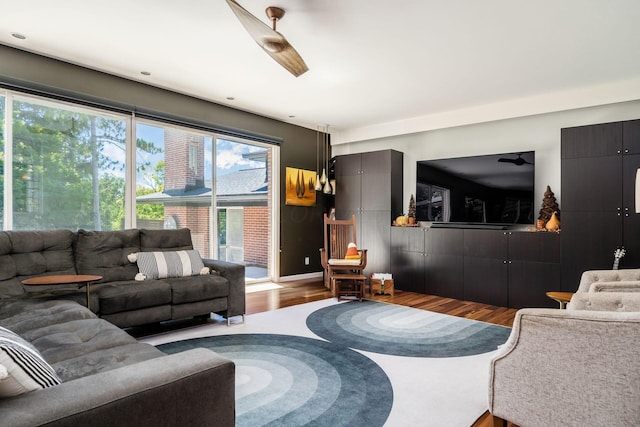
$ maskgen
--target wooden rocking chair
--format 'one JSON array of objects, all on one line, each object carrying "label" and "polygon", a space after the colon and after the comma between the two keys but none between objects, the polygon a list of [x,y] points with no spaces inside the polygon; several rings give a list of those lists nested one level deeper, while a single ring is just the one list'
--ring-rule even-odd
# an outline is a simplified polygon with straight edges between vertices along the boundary
[{"label": "wooden rocking chair", "polygon": [[324,248],[320,248],[321,258],[321,263],[324,269],[324,283],[338,299],[344,296],[351,296],[362,299],[366,282],[366,277],[363,272],[366,267],[367,259],[367,249],[357,249],[361,259],[345,259],[349,243],[357,244],[356,227],[356,219],[354,214],[349,220],[331,220],[325,213],[324,218]]}]

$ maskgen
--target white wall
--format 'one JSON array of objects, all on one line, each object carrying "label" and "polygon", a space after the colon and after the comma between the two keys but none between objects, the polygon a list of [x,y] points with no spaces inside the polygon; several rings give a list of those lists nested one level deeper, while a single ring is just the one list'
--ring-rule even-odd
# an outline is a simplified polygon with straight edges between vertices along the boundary
[{"label": "white wall", "polygon": [[556,196],[562,211],[560,176],[561,157],[560,150],[560,128],[616,121],[640,119],[640,100],[634,101],[512,119],[502,120],[371,140],[340,144],[332,147],[332,155],[339,155],[388,149],[394,149],[404,153],[404,171],[403,206],[408,206],[410,195],[415,194],[416,166],[417,161],[432,159],[535,150],[536,156],[535,198],[541,206],[544,190],[548,184]]}]

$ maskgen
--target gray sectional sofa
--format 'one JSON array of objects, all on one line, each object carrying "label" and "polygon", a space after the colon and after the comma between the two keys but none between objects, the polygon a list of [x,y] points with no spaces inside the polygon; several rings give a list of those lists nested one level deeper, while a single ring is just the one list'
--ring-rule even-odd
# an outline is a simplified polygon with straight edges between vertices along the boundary
[{"label": "gray sectional sofa", "polygon": [[[10,426],[78,426],[133,426],[148,425],[161,426],[204,425],[233,426],[235,421],[235,364],[207,349],[195,349],[172,355],[166,355],[151,345],[139,343],[122,328],[149,323],[194,316],[207,317],[213,312],[229,317],[244,314],[244,266],[204,259],[205,266],[215,269],[215,274],[153,280],[135,281],[139,268],[127,258],[130,253],[192,249],[189,229],[177,230],[129,230],[108,232],[55,230],[0,232],[0,325],[26,341],[53,368],[62,383],[11,397],[0,397],[0,424]],[[27,287],[20,282],[29,277],[56,274],[92,274],[104,277],[91,287],[90,309],[86,307],[85,292],[77,290],[58,295],[59,287],[45,288]],[[0,368],[0,393],[4,374]]]},{"label": "gray sectional sofa", "polygon": [[[213,274],[208,275],[136,281],[137,265],[129,261],[128,255],[140,252],[193,250],[190,229],[160,230],[132,229],[119,231],[88,231],[84,230],[10,231],[0,232],[0,298],[21,298],[44,295],[47,291],[59,292],[63,286],[27,286],[22,284],[22,280],[37,276],[69,274],[98,275],[104,278],[91,286],[91,310],[115,325],[123,328],[163,321],[202,316],[207,317],[212,313],[219,313],[228,319],[245,313],[245,266],[216,260],[204,260],[204,265],[213,269]],[[85,292],[77,292],[63,296],[85,304]]]}]

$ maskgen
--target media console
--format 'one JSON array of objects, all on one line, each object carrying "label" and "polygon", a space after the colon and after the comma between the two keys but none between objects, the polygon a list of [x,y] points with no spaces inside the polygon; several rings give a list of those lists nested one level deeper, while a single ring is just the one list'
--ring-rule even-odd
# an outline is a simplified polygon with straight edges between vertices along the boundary
[{"label": "media console", "polygon": [[560,235],[556,233],[518,230],[501,230],[463,227],[391,227],[391,270],[396,288],[416,292],[512,308],[535,307],[555,307],[554,303],[545,296],[547,291],[561,289],[561,250]]}]

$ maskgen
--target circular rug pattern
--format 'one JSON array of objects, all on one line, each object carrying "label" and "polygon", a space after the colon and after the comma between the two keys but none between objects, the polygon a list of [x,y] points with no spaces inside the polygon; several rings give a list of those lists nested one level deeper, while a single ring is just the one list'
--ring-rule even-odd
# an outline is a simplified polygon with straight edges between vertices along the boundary
[{"label": "circular rug pattern", "polygon": [[317,426],[382,426],[389,415],[393,401],[393,391],[390,381],[382,369],[370,359],[355,351],[327,342],[311,338],[271,334],[236,334],[192,339],[159,345],[159,349],[166,353],[175,353],[198,347],[208,348],[234,361],[236,365],[236,426],[289,426],[310,424]]},{"label": "circular rug pattern", "polygon": [[506,341],[510,333],[510,328],[499,326],[477,321],[396,305],[366,300],[333,305],[313,312],[307,317],[307,327],[317,335],[336,344],[355,349],[390,355],[437,358],[466,356],[490,352]]}]

